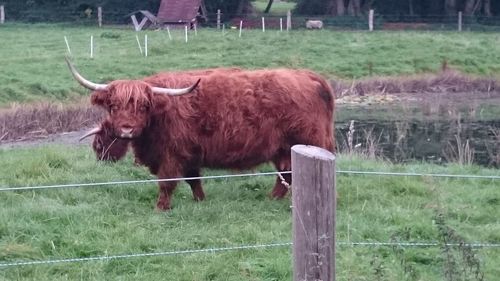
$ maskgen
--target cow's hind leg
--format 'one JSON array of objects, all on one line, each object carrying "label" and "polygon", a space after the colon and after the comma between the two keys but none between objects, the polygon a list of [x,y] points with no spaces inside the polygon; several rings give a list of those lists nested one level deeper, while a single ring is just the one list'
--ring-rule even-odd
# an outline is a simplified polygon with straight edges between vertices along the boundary
[{"label": "cow's hind leg", "polygon": [[[284,197],[288,191],[289,187],[281,182],[283,181],[279,175],[276,179],[275,185],[271,194],[271,197],[275,199],[280,199]],[[291,160],[289,154],[284,154],[277,158],[274,162],[276,169],[280,172],[291,171]],[[291,173],[282,173],[281,175],[286,183],[291,186]]]},{"label": "cow's hind leg", "polygon": [[[204,200],[205,196],[200,179],[195,179],[191,180],[186,180],[186,181],[190,186],[192,190],[193,195],[193,199],[196,201],[200,201]],[[200,177],[200,171],[196,169],[192,169],[194,170],[190,170],[186,173],[186,177]]]}]

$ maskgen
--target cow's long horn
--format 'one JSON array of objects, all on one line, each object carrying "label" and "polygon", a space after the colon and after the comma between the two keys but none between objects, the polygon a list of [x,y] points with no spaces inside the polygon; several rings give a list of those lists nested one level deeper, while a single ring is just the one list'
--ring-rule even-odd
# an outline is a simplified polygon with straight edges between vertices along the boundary
[{"label": "cow's long horn", "polygon": [[102,129],[101,127],[96,127],[94,128],[86,133],[86,134],[81,137],[80,137],[79,141],[80,141],[92,135],[94,135],[99,133],[103,130]]},{"label": "cow's long horn", "polygon": [[172,95],[181,95],[189,93],[195,89],[198,85],[201,80],[202,79],[198,79],[196,83],[195,83],[191,86],[186,88],[176,89],[165,88],[155,87],[151,87],[153,93],[163,94]]},{"label": "cow's long horn", "polygon": [[107,86],[106,84],[98,84],[90,81],[86,79],[81,75],[80,75],[76,69],[67,57],[65,57],[65,59],[70,70],[74,78],[83,86],[88,89],[93,90],[105,90]]}]

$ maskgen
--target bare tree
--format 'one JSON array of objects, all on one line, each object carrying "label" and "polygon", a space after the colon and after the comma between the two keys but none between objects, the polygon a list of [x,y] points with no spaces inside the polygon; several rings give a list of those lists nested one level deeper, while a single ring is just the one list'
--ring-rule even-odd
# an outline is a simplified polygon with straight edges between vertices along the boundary
[{"label": "bare tree", "polygon": [[358,16],[360,13],[361,5],[360,0],[350,0],[348,4],[348,14],[352,16]]},{"label": "bare tree", "polygon": [[457,9],[456,0],[445,0],[445,13],[448,15],[456,15],[457,11]]},{"label": "bare tree", "polygon": [[270,10],[274,0],[269,0],[267,5],[264,11],[264,13],[269,13]]},{"label": "bare tree", "polygon": [[492,15],[491,8],[491,0],[484,0],[484,5],[483,3],[484,10],[483,10],[485,15],[489,17],[493,16]]},{"label": "bare tree", "polygon": [[339,16],[341,16],[345,15],[345,12],[346,8],[345,10],[344,0],[332,0],[335,1],[335,5],[337,9],[337,13],[335,13]]},{"label": "bare tree", "polygon": [[464,7],[464,14],[467,15],[473,15],[477,2],[481,0],[466,0]]}]

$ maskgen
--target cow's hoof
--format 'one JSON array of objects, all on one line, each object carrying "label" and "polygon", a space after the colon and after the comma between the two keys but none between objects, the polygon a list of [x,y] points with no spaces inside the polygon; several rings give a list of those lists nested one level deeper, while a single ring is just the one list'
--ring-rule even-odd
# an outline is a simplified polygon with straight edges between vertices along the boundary
[{"label": "cow's hoof", "polygon": [[161,211],[162,212],[167,211],[171,209],[170,203],[168,202],[157,202],[156,209],[157,211]]},{"label": "cow's hoof", "polygon": [[274,199],[283,199],[286,195],[288,191],[288,190],[285,186],[281,185],[279,185],[274,188],[271,194],[271,198]]}]

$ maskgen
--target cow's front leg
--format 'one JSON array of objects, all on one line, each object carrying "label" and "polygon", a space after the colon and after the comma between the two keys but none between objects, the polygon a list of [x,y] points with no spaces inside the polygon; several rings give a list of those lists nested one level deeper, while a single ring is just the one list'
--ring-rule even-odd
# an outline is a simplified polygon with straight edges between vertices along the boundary
[{"label": "cow's front leg", "polygon": [[[200,179],[195,179],[191,180],[186,180],[186,181],[190,186],[192,190],[193,195],[193,199],[196,201],[200,201],[204,200],[205,196]],[[200,173],[198,169],[191,169],[186,173],[186,177],[200,177]]]},{"label": "cow's front leg", "polygon": [[[171,200],[172,196],[177,184],[177,181],[166,181],[162,182],[159,182],[159,194],[157,202],[157,209],[161,211],[165,211],[171,209]],[[171,169],[160,169],[158,176],[159,179],[163,179],[180,178],[182,175],[182,173],[170,170]]]},{"label": "cow's front leg", "polygon": [[163,211],[165,211],[171,209],[171,198],[177,184],[176,182],[161,182],[159,185],[159,194],[156,206],[158,210]]}]

